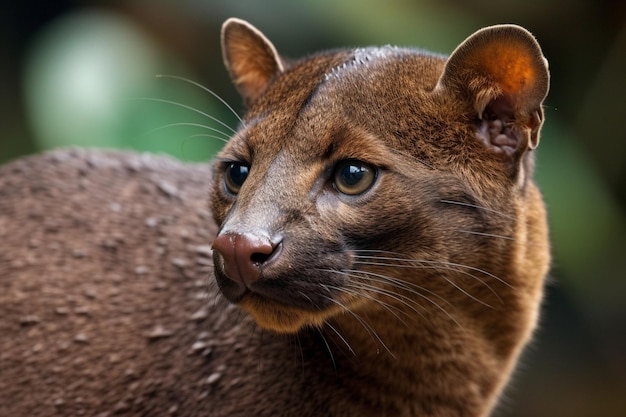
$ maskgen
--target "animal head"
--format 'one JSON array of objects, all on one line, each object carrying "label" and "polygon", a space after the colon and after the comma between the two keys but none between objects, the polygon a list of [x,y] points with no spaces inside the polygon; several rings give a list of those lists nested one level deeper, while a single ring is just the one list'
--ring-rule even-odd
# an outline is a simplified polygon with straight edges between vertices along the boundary
[{"label": "animal head", "polygon": [[222,28],[223,61],[248,109],[241,126],[215,160],[211,205],[220,230],[213,245],[216,279],[224,296],[252,315],[261,327],[279,332],[295,332],[306,326],[317,326],[331,317],[353,311],[385,310],[426,315],[442,313],[421,299],[464,300],[473,305],[498,303],[503,291],[517,279],[525,279],[532,254],[522,252],[514,242],[520,239],[520,223],[542,211],[532,183],[532,160],[543,119],[542,103],[550,86],[547,64],[535,39],[525,29],[512,25],[491,26],[474,33],[448,57],[411,49],[380,47],[323,52],[294,62],[283,58],[261,32],[242,20],[229,19]]}]

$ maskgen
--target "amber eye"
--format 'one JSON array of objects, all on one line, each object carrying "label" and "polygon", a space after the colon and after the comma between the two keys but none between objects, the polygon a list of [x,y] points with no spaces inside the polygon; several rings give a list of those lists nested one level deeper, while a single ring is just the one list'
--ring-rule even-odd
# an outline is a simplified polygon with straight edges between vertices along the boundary
[{"label": "amber eye", "polygon": [[368,164],[357,160],[346,160],[338,163],[335,169],[333,186],[340,192],[347,195],[356,195],[361,194],[368,190],[375,181],[377,172],[375,168]]},{"label": "amber eye", "polygon": [[232,162],[227,165],[225,171],[224,179],[224,183],[228,191],[236,195],[245,181],[249,173],[250,167],[245,164],[237,162]]}]

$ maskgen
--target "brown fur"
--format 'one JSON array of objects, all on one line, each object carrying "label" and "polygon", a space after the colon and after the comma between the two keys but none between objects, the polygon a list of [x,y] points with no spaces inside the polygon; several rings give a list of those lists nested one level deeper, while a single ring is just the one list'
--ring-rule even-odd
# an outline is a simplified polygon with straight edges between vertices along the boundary
[{"label": "brown fur", "polygon": [[[0,415],[22,416],[85,415],[276,416],[484,416],[489,414],[536,324],[549,257],[544,206],[532,178],[532,159],[543,117],[541,106],[548,89],[547,66],[533,37],[521,28],[502,25],[477,32],[453,53],[451,59],[418,51],[393,48],[333,51],[292,62],[280,58],[265,36],[244,22],[230,19],[223,28],[225,64],[249,108],[241,127],[211,167],[181,165],[164,158],[91,151],[67,151],[21,160],[0,169]],[[227,251],[239,236],[281,241],[271,260],[233,266]],[[362,161],[377,174],[372,186],[354,196],[343,194],[335,183],[337,167],[342,161]],[[224,178],[232,162],[250,166],[250,173],[237,193],[229,192]],[[245,312],[224,300],[210,279],[209,248],[217,230],[213,268],[222,294]],[[260,274],[251,285],[250,267]],[[210,192],[210,212],[205,201]]]}]

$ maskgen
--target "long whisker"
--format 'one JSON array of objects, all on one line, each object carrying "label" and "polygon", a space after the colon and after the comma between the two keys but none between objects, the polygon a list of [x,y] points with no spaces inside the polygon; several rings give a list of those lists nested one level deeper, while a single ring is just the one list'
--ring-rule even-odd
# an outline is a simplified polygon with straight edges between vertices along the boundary
[{"label": "long whisker", "polygon": [[223,99],[217,94],[208,88],[194,81],[181,76],[170,75],[164,74],[159,74],[155,76],[158,78],[164,78],[177,80],[186,82],[200,88],[206,92],[210,94],[221,102],[238,120],[242,125],[246,125],[241,118],[233,108]]},{"label": "long whisker", "polygon": [[328,326],[341,340],[346,346],[351,353],[355,356],[357,356],[355,352],[348,342],[338,330],[327,321],[323,323],[325,324],[324,325]]},{"label": "long whisker", "polygon": [[198,137],[206,137],[214,139],[216,139],[225,143],[228,143],[228,139],[225,139],[216,135],[206,134],[195,134],[189,136],[188,139],[190,139]]},{"label": "long whisker", "polygon": [[[360,278],[369,280],[373,282],[388,283],[388,277],[384,275],[371,272],[367,271],[358,271],[360,270],[352,271],[349,270],[348,272],[358,273]],[[417,291],[410,291],[414,294],[422,298],[427,301],[433,305],[445,314],[451,320],[456,324],[462,329],[464,329],[457,320],[444,308],[433,300]],[[427,291],[439,298],[441,297],[429,291]],[[366,276],[362,276],[362,274]]]},{"label": "long whisker", "polygon": [[307,295],[304,291],[298,291],[299,294],[303,297],[307,299],[311,304],[311,305],[316,306],[316,304],[312,299],[312,298]]},{"label": "long whisker", "polygon": [[337,368],[334,356],[326,338],[320,328],[317,328],[318,331],[328,351],[333,365],[333,369],[337,370]]},{"label": "long whisker", "polygon": [[406,255],[397,252],[376,250],[358,250],[354,252],[369,253],[383,253],[400,257],[376,257],[377,259],[384,260],[392,260],[406,262],[426,264],[435,264],[465,268],[477,272],[484,274],[513,289],[513,286],[499,277],[485,270],[467,265],[446,261],[418,260],[406,257]]},{"label": "long whisker", "polygon": [[492,238],[496,238],[508,240],[515,242],[521,243],[527,245],[539,247],[546,247],[546,244],[538,244],[538,243],[526,240],[520,240],[513,237],[495,234],[480,232],[468,230],[459,230],[459,232],[469,234],[488,237]]},{"label": "long whisker", "polygon": [[[355,264],[374,266],[388,266],[396,268],[435,269],[438,267],[431,265],[401,265],[389,263],[377,262],[367,261],[369,262],[359,261],[355,261]],[[456,268],[451,268],[447,265],[443,265],[448,269],[470,277],[478,281],[493,293],[502,304],[502,301],[494,289],[484,281],[469,272],[460,270]],[[492,308],[494,307],[475,297],[460,287],[444,275],[442,275],[445,280],[464,294],[476,301],[488,307]]]},{"label": "long whisker", "polygon": [[[405,305],[413,311],[423,317],[423,314],[410,304],[420,305],[409,297],[372,285],[361,282],[357,283],[359,284],[351,283],[346,285],[352,285],[353,288],[363,289],[388,297],[397,301]],[[353,272],[348,274],[350,277],[366,279],[370,281],[374,281],[367,278],[363,278],[360,274],[362,273],[366,273],[366,271],[359,271],[358,270],[359,274]]]},{"label": "long whisker", "polygon": [[[346,275],[384,284],[390,282],[390,277],[380,274],[367,271],[354,270],[341,271],[347,274]],[[422,298],[435,306],[447,315],[447,316],[461,327],[460,325],[443,307],[427,296],[415,290],[408,288],[403,288],[406,290]],[[414,309],[407,301],[397,298],[400,294],[393,293],[382,289],[378,287],[368,285],[370,290],[394,298],[398,301],[406,305],[417,313],[423,315],[418,311]],[[422,289],[441,299],[447,303],[442,297],[425,289]],[[403,295],[402,297],[419,306],[415,301]],[[359,285],[367,285],[363,283],[359,283]]]},{"label": "long whisker", "polygon": [[[376,276],[381,279],[375,281],[377,282],[385,284],[385,283],[390,284],[397,288],[413,293],[421,297],[426,297],[420,291],[424,292],[431,296],[433,296],[437,298],[445,304],[450,305],[450,303],[444,298],[432,291],[419,285],[396,278],[380,274],[369,273]],[[355,254],[355,258],[362,257]],[[376,257],[371,257],[371,259],[376,259]],[[363,271],[356,271],[359,272],[365,272]],[[373,281],[375,280],[369,278]]]},{"label": "long whisker", "polygon": [[[353,296],[366,298],[371,301],[380,305],[392,314],[401,322],[408,327],[408,324],[396,313],[401,313],[407,316],[409,315],[406,312],[390,304],[376,298],[368,294],[363,293],[358,291],[351,290],[347,288],[338,287],[326,284],[322,285],[327,289],[332,289],[339,292],[343,292],[349,295]],[[361,289],[356,284],[351,286],[356,289]],[[341,271],[331,271],[338,273]],[[346,275],[351,276],[350,273]]]},{"label": "long whisker", "polygon": [[234,134],[236,134],[236,130],[217,118],[207,113],[188,105],[178,102],[170,100],[158,98],[143,97],[139,97],[134,100],[148,101],[168,104],[186,109],[192,111],[201,115],[208,118],[224,127],[230,131]]},{"label": "long whisker", "polygon": [[364,320],[357,314],[349,308],[344,305],[338,301],[331,297],[324,297],[328,299],[328,300],[334,303],[351,315],[359,322],[372,338],[377,340],[391,356],[395,358],[395,356],[386,345],[382,340],[375,330],[373,329],[371,325]]},{"label": "long whisker", "polygon": [[[426,308],[424,307],[414,300],[410,298],[376,286],[362,282],[357,282],[359,283],[347,284],[356,289],[364,290],[387,297],[391,298],[406,306],[408,308],[417,314],[425,320],[427,319],[422,312],[417,310],[414,306],[424,309]],[[359,278],[373,282],[377,281],[367,277],[359,276],[354,277]],[[396,314],[393,315],[400,320],[407,327],[409,325]],[[410,317],[406,312],[400,310],[406,315]]]},{"label": "long whisker", "polygon": [[303,349],[301,339],[299,333],[295,333],[295,338],[297,342],[299,354],[302,369],[302,373],[304,376],[305,364]]},{"label": "long whisker", "polygon": [[[464,233],[482,236],[489,237],[498,238],[508,240],[515,241],[518,240],[513,237],[495,234],[486,233],[474,231],[466,230],[458,230],[459,232]],[[521,242],[524,243],[529,243],[527,242]]]},{"label": "long whisker", "polygon": [[477,205],[464,202],[443,199],[438,201],[442,203],[456,205],[470,207],[490,212],[509,219],[514,220],[516,219],[514,217],[499,211],[485,207]]},{"label": "long whisker", "polygon": [[225,136],[221,141],[227,142],[229,135],[226,133],[215,128],[201,124],[197,123],[179,122],[181,123],[173,123],[161,126],[148,131],[140,135],[140,137],[149,135],[155,132],[169,128],[175,127],[186,126],[197,127],[211,131],[221,134]]},{"label": "long whisker", "polygon": [[[372,293],[395,299],[400,303],[404,305],[424,319],[426,318],[423,313],[419,311],[410,304],[413,304],[418,307],[423,307],[418,303],[408,297],[402,297],[398,298],[398,295],[390,291],[384,290],[378,287],[362,282],[346,284],[357,290],[365,290]],[[396,310],[408,317],[412,317],[407,312],[382,301],[370,295],[368,298],[379,304],[392,314],[403,324],[408,328],[409,327],[408,323],[399,316],[394,310]],[[356,278],[361,278],[363,277],[353,276]],[[365,296],[362,293],[361,296]]]}]

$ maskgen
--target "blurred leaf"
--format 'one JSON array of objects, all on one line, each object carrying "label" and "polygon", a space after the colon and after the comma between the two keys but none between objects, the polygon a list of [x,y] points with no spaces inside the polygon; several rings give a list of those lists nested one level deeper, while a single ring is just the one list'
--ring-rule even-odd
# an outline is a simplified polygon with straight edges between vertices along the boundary
[{"label": "blurred leaf", "polygon": [[[606,264],[607,255],[612,254],[618,242],[624,243],[623,234],[625,219],[617,204],[580,146],[575,134],[561,126],[548,116],[548,121],[542,134],[541,144],[538,151],[537,170],[537,179],[543,192],[547,205],[557,268],[566,272],[568,277],[574,280],[579,289],[587,289],[598,284],[598,279],[609,278],[601,273],[602,265]],[[594,281],[586,280],[593,277]]]},{"label": "blurred leaf", "polygon": [[176,74],[185,73],[173,59],[165,57],[132,23],[114,14],[94,11],[76,13],[56,22],[42,34],[32,52],[26,68],[26,98],[36,140],[43,149],[77,145],[82,146],[111,147],[170,153],[182,159],[207,160],[222,146],[220,141],[188,137],[208,132],[205,128],[153,130],[167,124],[184,122],[211,125],[215,123],[193,111],[180,109],[168,104],[133,100],[140,97],[169,99],[176,94],[178,101],[193,107],[202,107],[204,112],[223,118],[223,113],[213,97],[198,88],[192,89],[161,79],[155,78],[155,74],[170,71]]}]

